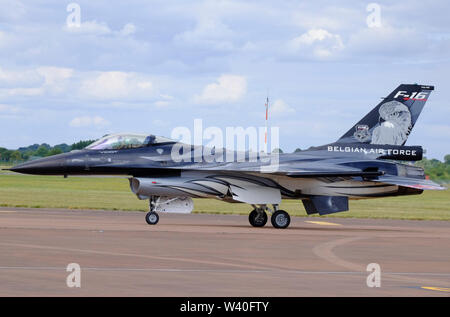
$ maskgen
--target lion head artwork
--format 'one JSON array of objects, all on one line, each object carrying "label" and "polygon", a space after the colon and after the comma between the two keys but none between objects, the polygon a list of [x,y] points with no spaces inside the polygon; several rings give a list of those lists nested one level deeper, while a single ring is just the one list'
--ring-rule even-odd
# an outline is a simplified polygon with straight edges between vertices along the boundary
[{"label": "lion head artwork", "polygon": [[379,108],[380,120],[384,120],[384,122],[380,122],[373,130],[371,144],[381,144],[402,145],[407,139],[412,127],[411,122],[411,114],[407,106],[397,101],[390,101],[385,103]]}]

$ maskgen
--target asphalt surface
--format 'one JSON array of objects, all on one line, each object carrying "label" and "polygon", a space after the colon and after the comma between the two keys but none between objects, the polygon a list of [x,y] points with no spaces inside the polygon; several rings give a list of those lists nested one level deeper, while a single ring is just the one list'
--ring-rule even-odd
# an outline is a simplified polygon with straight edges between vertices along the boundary
[{"label": "asphalt surface", "polygon": [[[290,227],[284,230],[272,228],[269,222],[264,228],[251,228],[246,216],[226,215],[186,215],[162,214],[158,225],[150,226],[145,223],[143,212],[133,212],[0,208],[0,296],[450,296],[450,222],[358,219],[310,218],[293,218]],[[65,270],[70,262],[80,264],[80,287],[69,288],[65,282],[70,273]],[[367,286],[367,266],[370,262],[379,264],[381,285],[373,288]]]}]

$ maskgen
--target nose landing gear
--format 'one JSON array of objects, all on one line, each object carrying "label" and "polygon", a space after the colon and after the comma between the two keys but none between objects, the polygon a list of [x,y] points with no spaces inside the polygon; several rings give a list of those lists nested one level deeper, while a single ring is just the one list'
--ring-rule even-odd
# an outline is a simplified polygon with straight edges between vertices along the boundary
[{"label": "nose landing gear", "polygon": [[159,220],[159,216],[155,210],[156,210],[157,198],[156,198],[152,196],[149,200],[149,207],[150,211],[146,214],[145,219],[148,225],[155,225],[157,224]]}]

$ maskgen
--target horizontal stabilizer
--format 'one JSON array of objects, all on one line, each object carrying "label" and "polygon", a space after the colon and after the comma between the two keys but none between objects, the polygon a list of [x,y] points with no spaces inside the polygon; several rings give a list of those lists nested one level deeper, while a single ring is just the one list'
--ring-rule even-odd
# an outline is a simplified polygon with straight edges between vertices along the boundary
[{"label": "horizontal stabilizer", "polygon": [[348,197],[344,196],[323,196],[317,195],[319,196],[310,196],[309,199],[302,201],[305,208],[308,214],[313,214],[318,213],[322,215],[330,214],[349,210],[348,201]]},{"label": "horizontal stabilizer", "polygon": [[406,187],[417,189],[426,190],[445,190],[446,188],[432,181],[425,179],[417,179],[397,176],[385,175],[372,180],[374,181]]}]

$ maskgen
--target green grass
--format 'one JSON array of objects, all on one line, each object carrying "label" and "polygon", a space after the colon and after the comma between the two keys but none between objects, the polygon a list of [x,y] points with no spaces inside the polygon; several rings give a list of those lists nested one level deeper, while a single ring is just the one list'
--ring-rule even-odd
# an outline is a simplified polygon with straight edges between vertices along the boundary
[{"label": "green grass", "polygon": [[[88,209],[126,210],[146,211],[148,207],[148,202],[139,200],[130,191],[127,178],[75,177],[66,178],[53,176],[31,176],[7,173],[3,171],[0,175],[0,206],[13,207]],[[350,211],[334,214],[327,217],[381,218],[405,219],[450,220],[450,191],[427,191],[421,195],[350,201]],[[213,199],[194,199],[194,213],[248,214],[251,208],[248,204],[227,203]],[[300,200],[284,200],[280,207],[295,216],[307,216]]]},{"label": "green grass", "polygon": [[7,206],[41,208],[45,207],[54,208],[85,209],[137,210],[147,210],[147,202],[138,200],[130,191],[127,179],[123,178],[71,177],[67,178],[52,176],[0,175],[0,206]]},{"label": "green grass", "polygon": [[10,165],[0,165],[0,175],[2,174],[11,173],[8,171],[2,170],[8,168],[9,168],[12,166]]}]

